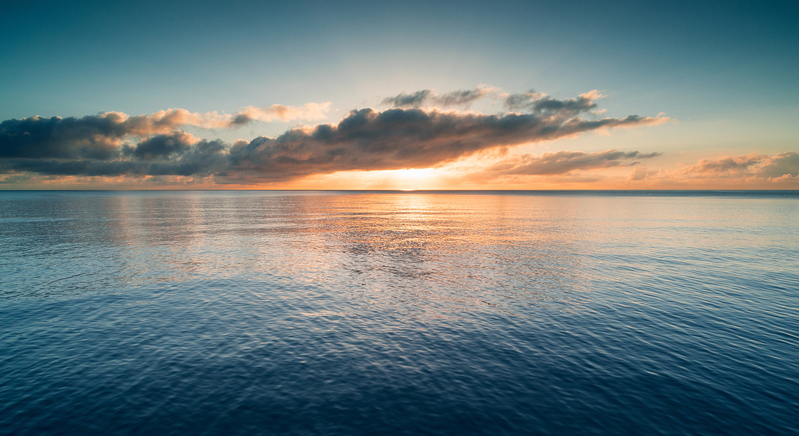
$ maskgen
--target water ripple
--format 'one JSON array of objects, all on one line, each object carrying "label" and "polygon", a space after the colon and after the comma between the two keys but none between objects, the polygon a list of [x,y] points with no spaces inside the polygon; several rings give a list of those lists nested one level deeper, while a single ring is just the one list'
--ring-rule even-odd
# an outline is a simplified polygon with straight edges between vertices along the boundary
[{"label": "water ripple", "polygon": [[799,205],[795,195],[678,195],[451,193],[0,193],[0,434],[520,434],[798,434],[799,375],[799,235],[794,231]]}]

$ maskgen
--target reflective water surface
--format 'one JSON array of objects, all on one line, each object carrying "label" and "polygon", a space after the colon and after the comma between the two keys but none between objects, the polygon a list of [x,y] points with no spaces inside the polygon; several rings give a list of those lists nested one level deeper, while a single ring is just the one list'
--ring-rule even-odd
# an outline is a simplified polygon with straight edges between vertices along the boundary
[{"label": "reflective water surface", "polygon": [[787,434],[799,431],[799,194],[657,194],[258,192],[0,192],[0,434],[638,434]]}]

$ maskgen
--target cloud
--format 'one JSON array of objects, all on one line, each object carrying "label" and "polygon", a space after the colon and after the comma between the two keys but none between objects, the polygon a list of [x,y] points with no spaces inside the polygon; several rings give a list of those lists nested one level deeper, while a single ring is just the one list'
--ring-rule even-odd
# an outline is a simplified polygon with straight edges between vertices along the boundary
[{"label": "cloud", "polygon": [[51,158],[61,158],[108,159],[113,157],[119,145],[119,139],[128,133],[129,128],[122,125],[123,120],[116,112],[94,116],[88,116],[81,118],[72,117],[63,119],[59,117],[43,118],[37,116],[19,120],[15,119],[3,121],[0,125],[0,158],[28,158],[32,159]]},{"label": "cloud", "polygon": [[507,94],[505,96],[504,105],[511,110],[522,110],[528,108],[531,102],[536,101],[546,96],[546,94],[538,93],[532,90],[523,93]]},{"label": "cloud", "polygon": [[672,170],[663,169],[657,170],[650,170],[644,167],[638,167],[628,177],[628,182],[668,185],[681,184],[701,184],[705,186],[745,186],[765,188],[774,183],[799,183],[799,153],[789,151],[770,156],[761,154],[756,152],[737,156],[723,156],[701,159],[695,164]]},{"label": "cloud", "polygon": [[663,122],[663,118],[648,118],[633,116],[622,119],[609,118],[593,121],[572,117],[552,115],[544,117],[532,114],[485,115],[431,110],[394,108],[381,112],[370,109],[352,111],[336,125],[321,124],[309,129],[293,129],[276,138],[260,137],[248,143],[240,143],[231,148],[230,155],[234,167],[259,173],[267,177],[283,178],[309,174],[351,170],[378,170],[428,167],[438,165],[493,148],[550,140],[603,128],[657,124]]},{"label": "cloud", "polygon": [[129,116],[120,112],[109,112],[98,115],[98,117],[110,117],[118,122],[130,135],[146,136],[159,133],[166,133],[174,129],[187,126],[191,126],[209,129],[228,128],[244,125],[254,121],[271,122],[277,120],[285,122],[296,120],[319,120],[327,117],[326,113],[332,107],[330,102],[324,103],[308,103],[299,107],[276,104],[268,107],[260,107],[248,106],[232,114],[221,114],[217,112],[193,113],[181,108],[162,110],[149,115]]},{"label": "cloud", "polygon": [[183,132],[175,132],[168,135],[157,135],[142,141],[135,147],[127,146],[121,149],[116,158],[111,160],[85,159],[8,159],[0,160],[0,172],[29,172],[47,175],[99,176],[140,175],[201,175],[221,172],[228,167],[228,160],[223,151],[227,148],[222,141],[213,141],[201,140]]},{"label": "cloud", "polygon": [[489,94],[495,91],[496,89],[484,86],[482,86],[472,90],[462,90],[450,92],[436,97],[434,98],[434,102],[438,105],[444,107],[458,106],[471,104],[474,101],[480,99]]},{"label": "cloud", "polygon": [[476,88],[471,90],[460,90],[454,91],[440,95],[429,89],[423,90],[410,94],[401,93],[397,96],[385,98],[381,103],[385,105],[390,105],[397,108],[418,108],[427,105],[431,105],[441,107],[468,106],[473,102],[487,96],[498,92],[497,88],[492,87],[485,85],[481,85]]},{"label": "cloud", "polygon": [[141,142],[134,148],[128,149],[132,155],[140,159],[144,159],[149,160],[161,158],[167,158],[171,155],[181,154],[189,150],[190,146],[194,143],[198,142],[192,135],[182,132],[176,132],[169,135],[158,135]]},{"label": "cloud", "polygon": [[684,169],[684,173],[688,174],[692,173],[705,174],[741,173],[752,167],[770,159],[767,155],[752,154],[733,157],[725,156],[712,159],[702,159],[695,165],[688,166]]},{"label": "cloud", "polygon": [[[323,117],[330,105],[312,103],[299,107],[273,105],[268,108],[245,108],[233,115],[199,114],[180,109],[172,109],[135,117],[114,111],[81,118],[32,118],[0,122],[0,172],[27,172],[51,175],[113,176],[118,175],[214,175],[220,178],[278,181],[310,175],[353,170],[369,171],[439,166],[483,151],[569,137],[589,131],[660,124],[669,120],[664,117],[642,117],[633,115],[623,118],[582,119],[579,113],[595,105],[592,99],[599,98],[598,91],[567,100],[557,100],[541,97],[525,106],[529,113],[482,114],[433,108],[392,108],[382,111],[369,108],[351,111],[337,123],[293,128],[276,137],[258,137],[250,141],[239,140],[230,147],[220,141],[203,140],[180,130],[183,126],[226,127],[245,124],[254,120],[291,119]],[[652,156],[611,150],[600,153],[563,152],[536,157],[526,156],[500,170],[522,174],[562,174],[572,169],[605,168]],[[497,90],[482,86],[470,91],[456,91],[440,95],[426,91],[392,98],[395,104],[415,105],[428,100],[443,105],[464,105]]]},{"label": "cloud", "polygon": [[787,176],[794,177],[799,176],[799,154],[790,151],[771,156],[754,153],[732,157],[728,156],[723,156],[712,159],[702,159],[695,165],[688,166],[683,169],[683,174],[704,177],[724,177],[747,176],[765,178],[779,178]]},{"label": "cloud", "polygon": [[575,170],[601,169],[622,166],[629,166],[639,164],[633,159],[649,159],[660,155],[660,153],[643,154],[637,151],[629,152],[614,150],[603,151],[605,152],[589,153],[578,151],[562,151],[551,153],[545,153],[540,156],[534,156],[526,154],[505,160],[490,167],[487,171],[502,175],[556,175],[565,174]]},{"label": "cloud", "polygon": [[177,129],[188,126],[207,128],[228,128],[243,125],[255,120],[266,121],[276,120],[287,121],[298,119],[318,120],[323,118],[331,103],[309,103],[300,107],[274,105],[268,108],[247,107],[232,115],[221,115],[215,112],[205,113],[193,113],[183,109],[171,109],[159,111],[149,115],[131,116],[121,112],[109,112],[77,118],[73,117],[64,118],[58,117],[45,118],[37,116],[27,118],[6,120],[0,123],[0,158],[63,159],[94,159],[105,160],[115,158],[124,138],[131,136],[144,137],[160,134],[169,134]]},{"label": "cloud", "polygon": [[288,106],[275,104],[269,107],[264,107],[260,108],[251,106],[242,109],[228,118],[226,118],[224,127],[234,126],[246,124],[254,120],[269,122],[276,120],[286,122],[299,119],[306,120],[320,120],[326,118],[331,106],[331,102],[324,103],[308,103],[300,107]]},{"label": "cloud", "polygon": [[410,94],[401,93],[397,96],[385,98],[382,102],[383,105],[389,104],[395,107],[418,107],[429,101],[431,97],[436,94],[431,90],[427,89]]},{"label": "cloud", "polygon": [[632,182],[633,181],[639,181],[643,180],[656,175],[660,172],[657,170],[649,170],[644,167],[636,167],[630,174],[627,180]]},{"label": "cloud", "polygon": [[511,94],[505,95],[504,106],[511,110],[522,110],[537,113],[554,113],[566,111],[573,114],[577,114],[588,111],[597,107],[595,100],[606,97],[596,90],[581,94],[577,98],[562,100],[554,99],[542,93],[538,93],[533,90],[523,93]]},{"label": "cloud", "polygon": [[311,102],[299,107],[277,104],[261,107],[247,106],[232,114],[220,114],[216,112],[198,113],[192,113],[184,109],[170,109],[152,114],[128,118],[127,123],[137,127],[132,129],[132,133],[141,134],[163,133],[165,129],[172,129],[184,126],[192,126],[210,129],[235,127],[247,124],[253,121],[271,122],[277,120],[285,122],[296,120],[318,120],[326,118],[332,102],[318,103]]},{"label": "cloud", "polygon": [[799,153],[793,152],[787,152],[783,153],[780,153],[769,159],[767,163],[760,168],[760,174],[765,177],[772,178],[783,178],[786,176],[795,177],[799,177]]}]

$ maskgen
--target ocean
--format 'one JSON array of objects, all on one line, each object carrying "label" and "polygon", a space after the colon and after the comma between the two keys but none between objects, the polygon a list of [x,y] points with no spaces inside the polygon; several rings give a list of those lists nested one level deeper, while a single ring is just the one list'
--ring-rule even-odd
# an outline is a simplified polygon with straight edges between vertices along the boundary
[{"label": "ocean", "polygon": [[0,435],[158,435],[275,434],[309,435],[524,434],[591,435],[618,434],[798,434],[799,422],[799,192],[452,192],[152,191],[140,192],[0,191]]}]

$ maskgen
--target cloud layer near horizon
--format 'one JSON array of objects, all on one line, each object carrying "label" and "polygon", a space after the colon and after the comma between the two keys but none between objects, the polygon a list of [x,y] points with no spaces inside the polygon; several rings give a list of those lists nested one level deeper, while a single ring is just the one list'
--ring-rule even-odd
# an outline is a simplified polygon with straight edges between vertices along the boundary
[{"label": "cloud layer near horizon", "polygon": [[627,180],[635,185],[646,185],[654,187],[676,187],[687,184],[702,186],[710,184],[721,184],[729,186],[742,185],[773,186],[786,183],[799,184],[799,152],[788,151],[771,156],[761,154],[757,152],[738,156],[723,156],[701,159],[696,164],[686,165],[677,169],[652,169],[641,166],[635,168],[629,175]]},{"label": "cloud layer near horizon", "polygon": [[560,138],[602,128],[648,125],[662,122],[663,118],[645,118],[633,116],[622,119],[608,118],[592,121],[571,117],[567,115],[542,117],[534,114],[490,115],[394,108],[381,112],[370,109],[353,111],[336,125],[320,125],[307,129],[293,129],[276,138],[259,137],[249,142],[239,142],[230,149],[231,163],[235,169],[252,171],[267,177],[283,178],[310,174],[352,170],[381,170],[431,167],[472,155],[478,152],[491,149]]},{"label": "cloud layer near horizon", "polygon": [[147,138],[154,135],[171,134],[181,128],[191,126],[209,129],[241,126],[257,120],[266,122],[280,120],[285,122],[299,119],[314,120],[325,118],[325,112],[329,110],[330,103],[309,103],[300,107],[277,105],[261,108],[249,106],[233,114],[203,113],[193,113],[183,109],[171,109],[159,111],[149,115],[132,116],[119,112],[109,112],[77,118],[73,117],[64,118],[58,117],[45,118],[37,116],[27,118],[6,120],[0,123],[0,158],[59,159],[112,159],[118,157],[123,138],[132,137]]},{"label": "cloud layer near horizon", "polygon": [[[0,172],[79,176],[144,176],[151,175],[214,176],[221,183],[231,180],[280,181],[309,175],[354,170],[387,170],[438,166],[485,151],[573,136],[594,130],[661,124],[669,119],[664,117],[582,118],[581,114],[594,109],[601,94],[592,91],[572,99],[557,100],[540,93],[505,94],[491,87],[479,87],[475,90],[457,91],[441,95],[428,90],[386,99],[397,106],[383,111],[368,108],[351,111],[337,123],[293,128],[276,137],[263,136],[229,145],[217,140],[201,139],[182,131],[181,127],[228,128],[258,120],[319,119],[331,105],[310,103],[301,107],[274,105],[268,108],[245,108],[233,115],[199,114],[180,109],[160,111],[150,115],[134,116],[113,112],[79,118],[40,118],[12,119],[0,123]],[[523,174],[555,174],[574,168],[606,168],[631,159],[648,157],[635,152],[610,151],[600,155],[558,155],[538,158],[523,157],[522,162],[501,171]],[[428,100],[441,107],[464,105],[489,94],[500,95],[506,108],[523,112],[488,114],[444,110],[438,107],[415,108]],[[564,164],[564,159],[577,165]]]},{"label": "cloud layer near horizon", "polygon": [[603,152],[589,153],[577,151],[562,151],[551,153],[545,153],[540,156],[534,156],[527,154],[504,160],[489,167],[485,171],[496,176],[507,175],[556,175],[565,174],[575,170],[603,169],[621,166],[631,166],[639,164],[635,159],[647,159],[657,157],[662,153],[652,153],[644,154],[637,151],[627,152],[616,150],[608,150]]}]

